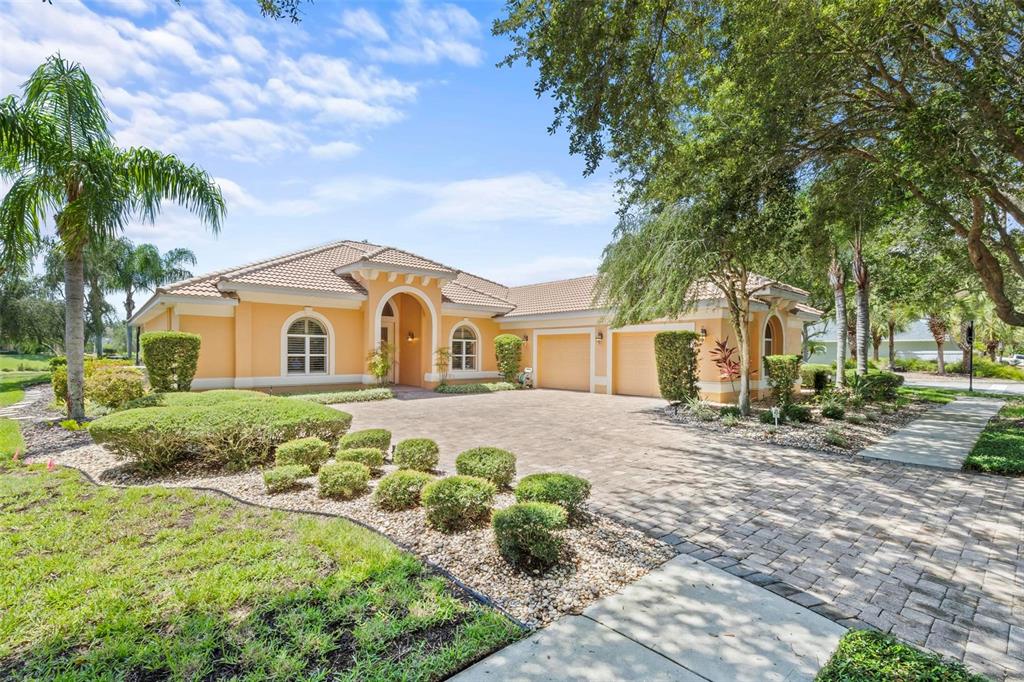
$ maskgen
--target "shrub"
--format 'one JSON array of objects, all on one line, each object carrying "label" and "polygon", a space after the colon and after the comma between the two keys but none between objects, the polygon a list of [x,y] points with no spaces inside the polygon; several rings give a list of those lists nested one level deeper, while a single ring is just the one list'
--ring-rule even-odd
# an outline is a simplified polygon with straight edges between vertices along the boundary
[{"label": "shrub", "polygon": [[728,405],[720,408],[719,413],[720,417],[724,418],[728,416],[739,418],[742,416],[742,412],[738,406]]},{"label": "shrub", "polygon": [[714,421],[719,414],[707,402],[702,400],[697,397],[692,397],[686,400],[686,406],[688,411],[701,421]]},{"label": "shrub", "polygon": [[169,331],[143,333],[140,338],[143,362],[146,367],[150,383],[156,392],[175,391],[189,391],[196,371],[201,342],[200,336],[196,334]]},{"label": "shrub", "polygon": [[525,502],[515,504],[494,513],[492,523],[498,547],[503,557],[515,566],[526,568],[546,568],[556,563],[563,545],[563,540],[555,531],[566,528],[567,512],[558,505],[542,502]]},{"label": "shrub", "polygon": [[361,463],[368,467],[374,476],[379,473],[384,462],[384,452],[375,448],[354,448],[352,449],[340,449],[336,452],[335,457],[336,461],[352,461]]},{"label": "shrub", "polygon": [[785,411],[780,411],[777,421],[771,410],[765,410],[759,413],[758,418],[761,423],[774,426],[776,423],[780,425],[785,423],[787,419]]},{"label": "shrub", "polygon": [[937,369],[937,363],[933,360],[924,360],[916,357],[904,358],[897,357],[892,360],[892,364],[895,369],[900,371],[923,372],[935,372]]},{"label": "shrub", "polygon": [[470,394],[487,393],[512,390],[517,390],[516,384],[505,382],[495,382],[493,383],[444,384],[436,387],[434,390],[439,393],[446,394]]},{"label": "shrub", "polygon": [[777,404],[785,410],[792,402],[794,385],[800,378],[800,365],[801,359],[799,355],[769,355],[764,357],[764,364],[771,393]]},{"label": "shrub", "polygon": [[294,398],[322,404],[337,404],[374,401],[392,399],[394,395],[391,389],[386,387],[357,390],[319,393],[297,394],[287,396]]},{"label": "shrub", "polygon": [[732,428],[739,425],[741,422],[741,418],[732,414],[727,414],[721,417],[721,422],[724,426]]},{"label": "shrub", "polygon": [[811,409],[803,405],[792,403],[785,408],[785,416],[787,420],[803,423],[810,422],[812,417]]},{"label": "shrub", "polygon": [[847,385],[855,397],[863,401],[871,402],[881,400],[892,400],[898,397],[898,389],[904,384],[904,377],[898,374],[884,371],[871,371],[864,375],[858,375],[853,371],[846,371]]},{"label": "shrub", "polygon": [[515,495],[517,502],[545,502],[559,505],[567,511],[570,520],[577,520],[581,516],[586,501],[590,494],[591,488],[590,482],[585,479],[564,473],[540,473],[524,477],[515,488]]},{"label": "shrub", "polygon": [[836,420],[842,420],[845,415],[845,409],[841,403],[833,401],[821,403],[821,413],[824,418]]},{"label": "shrub", "polygon": [[834,369],[828,365],[808,363],[801,366],[800,370],[801,384],[807,388],[812,388],[815,394],[821,394],[828,386],[834,373]]},{"label": "shrub", "polygon": [[104,416],[90,423],[89,430],[95,442],[107,445],[117,454],[132,461],[143,471],[150,472],[165,470],[182,461],[191,461],[202,466],[240,470],[268,462],[274,446],[296,438],[315,436],[327,441],[334,441],[346,431],[351,421],[350,415],[325,406],[283,398],[266,397],[259,399],[229,401],[202,406],[174,406],[131,409]]},{"label": "shrub", "polygon": [[429,474],[413,470],[398,470],[381,479],[374,492],[374,501],[380,508],[390,511],[394,511],[413,508],[419,505],[423,488],[435,478]]},{"label": "shrub", "polygon": [[521,354],[524,341],[520,336],[513,334],[499,334],[494,340],[495,352],[498,370],[505,382],[514,383],[521,363]]},{"label": "shrub", "polygon": [[307,437],[288,441],[278,445],[275,454],[275,462],[278,466],[291,465],[303,465],[309,468],[312,473],[317,472],[330,455],[330,447],[328,443],[318,437]]},{"label": "shrub", "polygon": [[140,370],[134,367],[118,366],[97,367],[85,381],[85,396],[94,402],[112,409],[118,409],[123,407],[131,401],[142,397],[145,391],[143,375]]},{"label": "shrub", "polygon": [[458,475],[431,482],[422,489],[421,498],[429,524],[441,531],[448,532],[476,525],[487,520],[496,489],[493,483],[476,477]]},{"label": "shrub", "polygon": [[856,425],[863,425],[867,420],[866,416],[862,414],[856,413],[851,413],[845,417],[846,422]]},{"label": "shrub", "polygon": [[54,393],[55,399],[63,403],[67,403],[68,397],[67,369],[66,364],[55,366],[51,372],[51,387]]},{"label": "shrub", "polygon": [[64,429],[70,431],[79,431],[88,428],[84,422],[79,422],[74,419],[64,419],[59,422],[59,426]]},{"label": "shrub", "polygon": [[[50,359],[51,377],[51,385],[56,399],[62,402],[67,402],[68,397],[67,380],[67,360],[63,355]],[[96,370],[111,368],[127,368],[133,364],[128,360],[107,359],[103,358],[85,357],[83,368],[87,392],[89,380]]]},{"label": "shrub", "polygon": [[846,449],[850,447],[850,442],[842,432],[835,428],[831,428],[826,431],[824,438],[825,442],[830,445],[841,448]]},{"label": "shrub", "polygon": [[363,448],[373,448],[383,451],[387,451],[390,447],[392,436],[391,432],[385,429],[366,429],[358,431],[352,432],[343,437],[339,442],[338,449],[341,450]]},{"label": "shrub", "polygon": [[309,477],[313,473],[308,466],[299,464],[290,464],[288,465],[280,465],[263,472],[263,480],[268,494],[274,494],[288,491],[300,487],[299,479]]},{"label": "shrub", "polygon": [[182,392],[152,393],[128,403],[126,407],[130,409],[149,407],[198,407],[209,406],[238,400],[261,399],[270,398],[268,394],[257,391],[232,389],[218,389],[201,392]]},{"label": "shrub", "polygon": [[700,335],[689,331],[667,331],[656,334],[654,342],[659,388],[662,398],[671,401],[684,401],[698,396],[697,358]]},{"label": "shrub", "polygon": [[514,454],[506,450],[493,447],[478,447],[460,453],[456,459],[456,470],[458,474],[478,477],[492,482],[499,488],[504,488],[510,485],[516,474],[516,458]]},{"label": "shrub", "polygon": [[321,497],[325,497],[346,500],[354,498],[366,492],[371,474],[367,466],[358,462],[345,461],[341,462],[324,464],[321,468],[319,474],[319,493]]},{"label": "shrub", "polygon": [[398,443],[393,454],[393,463],[401,469],[410,469],[429,472],[436,468],[439,460],[439,449],[435,441],[424,438],[405,439]]}]

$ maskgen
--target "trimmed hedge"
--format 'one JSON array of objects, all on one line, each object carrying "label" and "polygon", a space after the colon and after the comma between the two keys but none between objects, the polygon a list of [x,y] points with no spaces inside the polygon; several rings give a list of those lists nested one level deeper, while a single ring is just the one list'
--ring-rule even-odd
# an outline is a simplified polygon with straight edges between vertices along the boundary
[{"label": "trimmed hedge", "polygon": [[288,395],[288,397],[324,404],[336,404],[360,402],[367,402],[391,399],[395,396],[390,388],[380,387],[376,388],[347,391],[326,392]]},{"label": "trimmed hedge", "polygon": [[493,447],[478,447],[460,453],[456,459],[456,472],[461,475],[474,476],[488,480],[495,484],[499,488],[504,488],[509,486],[515,477],[516,471],[516,456],[509,451]]},{"label": "trimmed hedge", "polygon": [[318,471],[323,463],[330,457],[330,447],[328,443],[318,437],[307,437],[284,442],[278,446],[275,453],[275,462],[278,466],[293,465],[303,465],[307,467],[314,473]]},{"label": "trimmed hedge", "polygon": [[261,399],[270,398],[268,394],[257,391],[234,389],[218,389],[201,392],[180,392],[152,393],[126,404],[127,409],[132,409],[148,407],[196,407],[209,406],[238,400]]},{"label": "trimmed hedge", "polygon": [[516,384],[505,382],[495,382],[493,383],[444,384],[437,386],[434,390],[439,393],[446,394],[469,394],[490,393],[504,391],[515,390],[518,388]]},{"label": "trimmed hedge", "polygon": [[514,383],[520,367],[522,349],[524,342],[520,336],[506,333],[496,336],[494,340],[495,353],[498,370],[505,382]]},{"label": "trimmed hedge", "polygon": [[323,497],[346,500],[355,498],[367,491],[370,477],[370,469],[363,464],[356,462],[338,462],[323,465],[319,473],[319,495]]},{"label": "trimmed hedge", "polygon": [[373,475],[378,475],[384,463],[384,452],[375,448],[353,448],[351,449],[338,449],[335,455],[335,461],[352,461],[361,463],[368,467]]},{"label": "trimmed hedge", "polygon": [[268,494],[274,494],[288,491],[300,487],[299,479],[309,477],[313,473],[307,465],[296,464],[280,465],[263,472],[263,480]]},{"label": "trimmed hedge", "polygon": [[390,447],[392,436],[391,432],[385,429],[363,429],[365,430],[355,431],[348,434],[339,441],[338,450],[369,448],[373,448],[383,451],[387,451]]},{"label": "trimmed hedge", "polygon": [[682,401],[698,397],[698,383],[697,364],[698,348],[701,337],[696,332],[686,331],[667,331],[656,334],[654,341],[659,387],[662,398],[671,401]]},{"label": "trimmed hedge", "polygon": [[820,394],[827,388],[831,381],[834,374],[834,368],[828,365],[809,363],[802,365],[800,369],[801,385],[806,388],[812,388],[815,394]]},{"label": "trimmed hedge", "polygon": [[428,472],[435,470],[439,460],[439,449],[437,443],[431,439],[421,438],[405,439],[398,443],[393,454],[393,463],[401,469],[410,469]]},{"label": "trimmed hedge", "polygon": [[[51,378],[51,386],[56,399],[66,403],[68,398],[67,379],[67,360],[65,356],[58,356],[50,359],[49,363]],[[123,368],[132,366],[132,362],[128,360],[123,360],[89,357],[85,357],[84,364],[85,391],[88,391],[89,380],[96,370],[117,367]]]},{"label": "trimmed hedge", "polygon": [[449,532],[474,526],[486,521],[490,515],[491,505],[497,490],[493,483],[476,477],[456,475],[431,482],[424,487],[421,494],[422,503],[426,510],[427,521],[433,527],[444,532]]},{"label": "trimmed hedge", "polygon": [[118,455],[131,461],[143,471],[154,472],[166,470],[183,461],[190,461],[205,467],[241,470],[269,462],[273,450],[277,445],[296,438],[315,436],[330,442],[344,434],[351,422],[351,416],[329,407],[283,398],[266,397],[261,399],[237,400],[203,406],[178,406],[131,409],[105,416],[90,423],[89,430],[95,442],[107,445]]},{"label": "trimmed hedge", "polygon": [[422,489],[435,478],[429,474],[413,470],[398,470],[382,478],[374,491],[374,500],[378,507],[388,511],[395,511],[413,508],[420,504]]},{"label": "trimmed hedge", "polygon": [[794,386],[801,376],[800,371],[801,356],[797,355],[768,355],[763,358],[766,373],[771,393],[777,405],[785,410],[792,403]]},{"label": "trimmed hedge", "polygon": [[517,502],[545,502],[558,505],[565,509],[570,520],[578,520],[582,513],[586,500],[590,497],[591,487],[590,481],[579,477],[562,473],[539,473],[524,477],[515,488],[515,495]]},{"label": "trimmed hedge", "polygon": [[189,391],[196,372],[201,343],[200,335],[190,333],[169,331],[143,333],[140,338],[143,364],[145,365],[151,386],[156,392],[179,391]]},{"label": "trimmed hedge", "polygon": [[142,397],[145,391],[144,378],[141,371],[137,367],[123,366],[102,366],[95,369],[85,382],[85,396],[92,401],[107,408],[116,409],[122,408],[131,401]]},{"label": "trimmed hedge", "polygon": [[557,562],[563,546],[563,540],[555,531],[566,528],[567,512],[558,505],[542,502],[523,502],[494,512],[492,522],[497,544],[502,555],[509,562],[518,567],[542,569],[551,566]]}]

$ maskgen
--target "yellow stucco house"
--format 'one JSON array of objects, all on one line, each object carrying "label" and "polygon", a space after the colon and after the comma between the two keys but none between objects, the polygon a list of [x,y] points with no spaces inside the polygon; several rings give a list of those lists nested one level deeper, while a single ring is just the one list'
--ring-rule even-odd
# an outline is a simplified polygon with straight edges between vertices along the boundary
[{"label": "yellow stucco house", "polygon": [[[400,384],[431,387],[439,383],[433,360],[439,347],[451,349],[450,382],[483,381],[497,379],[493,340],[500,333],[514,333],[525,339],[523,364],[534,368],[535,384],[542,388],[647,396],[659,395],[652,339],[658,331],[684,329],[704,335],[700,358],[701,391],[707,399],[726,402],[735,398],[734,387],[722,379],[709,356],[713,340],[731,336],[725,303],[707,286],[694,313],[680,319],[609,329],[609,310],[593,300],[596,275],[523,286],[508,287],[400,249],[355,241],[339,241],[247,265],[191,278],[158,289],[129,322],[143,331],[178,330],[200,334],[202,343],[194,389],[372,384],[365,358],[381,341],[394,344],[397,355],[392,380]],[[802,323],[819,319],[821,313],[806,304],[808,292],[760,277],[753,285],[756,300],[748,334],[758,372],[753,381],[755,393],[765,388],[760,358],[765,354],[800,353]]]}]

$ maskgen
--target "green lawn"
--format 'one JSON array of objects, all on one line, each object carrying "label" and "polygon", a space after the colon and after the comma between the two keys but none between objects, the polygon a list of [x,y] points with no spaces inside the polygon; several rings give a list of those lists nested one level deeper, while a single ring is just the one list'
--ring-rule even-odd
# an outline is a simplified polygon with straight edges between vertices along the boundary
[{"label": "green lawn", "polygon": [[51,356],[46,355],[26,354],[4,354],[0,356],[0,372],[49,370],[48,362]]},{"label": "green lawn", "polygon": [[1003,406],[997,416],[988,423],[964,464],[965,469],[1015,476],[1024,476],[1024,400],[1012,400]]},{"label": "green lawn", "polygon": [[420,562],[380,537],[347,522],[255,509],[191,491],[155,488],[117,489],[91,486],[69,469],[49,473],[37,466],[10,468],[0,475],[0,631],[0,679],[30,680],[165,679],[330,680],[425,680],[441,678],[519,635],[516,625],[498,613],[456,597],[443,579],[428,574]]},{"label": "green lawn", "polygon": [[875,631],[851,630],[844,635],[831,659],[816,677],[817,682],[910,682],[914,681],[955,682],[985,682],[986,678],[971,673],[959,663],[949,661],[902,643],[892,637]]},{"label": "green lawn", "polygon": [[10,460],[16,450],[23,452],[25,445],[21,434],[19,425],[17,421],[6,418],[0,418],[0,459],[5,461]]},{"label": "green lawn", "polygon": [[24,396],[24,387],[49,381],[49,372],[27,372],[0,373],[0,408],[19,402]]}]

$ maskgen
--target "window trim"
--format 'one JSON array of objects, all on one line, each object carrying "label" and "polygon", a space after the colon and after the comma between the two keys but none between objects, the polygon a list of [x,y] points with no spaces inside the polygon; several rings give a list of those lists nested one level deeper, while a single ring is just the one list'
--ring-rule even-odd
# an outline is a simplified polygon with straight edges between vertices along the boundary
[{"label": "window trim", "polygon": [[[453,375],[466,374],[475,374],[482,371],[481,365],[483,337],[478,327],[467,318],[453,324],[449,334],[448,347],[451,354],[449,373]],[[470,329],[475,336],[476,349],[473,355],[475,368],[473,369],[454,369],[454,344],[456,331],[462,327],[466,327]]]},{"label": "window trim", "polygon": [[[281,328],[279,353],[280,357],[280,375],[291,377],[326,377],[334,375],[335,371],[334,361],[335,357],[335,335],[333,327],[329,320],[323,315],[315,311],[309,306],[287,317]],[[288,372],[288,330],[293,323],[304,318],[309,318],[315,320],[324,328],[326,335],[326,359],[324,372],[309,372],[308,359],[308,341],[306,345],[306,372]]]}]

